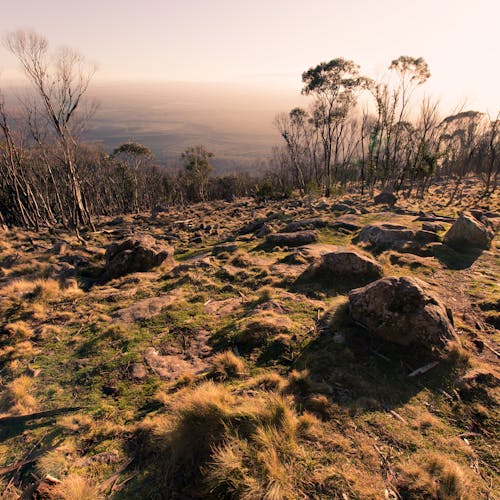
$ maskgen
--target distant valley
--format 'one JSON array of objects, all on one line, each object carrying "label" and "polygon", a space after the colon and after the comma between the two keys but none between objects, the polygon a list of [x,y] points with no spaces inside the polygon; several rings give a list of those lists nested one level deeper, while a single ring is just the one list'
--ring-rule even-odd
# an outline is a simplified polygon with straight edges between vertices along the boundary
[{"label": "distant valley", "polygon": [[148,146],[160,162],[173,163],[188,146],[202,144],[215,154],[214,164],[217,172],[227,172],[250,168],[268,157],[273,146],[279,143],[280,137],[273,125],[275,115],[301,103],[301,95],[291,89],[287,91],[253,89],[236,86],[209,84],[154,83],[144,84],[117,83],[113,84],[95,84],[90,91],[90,97],[98,102],[98,108],[85,134],[86,139],[103,145],[109,151],[126,141],[136,141]]}]

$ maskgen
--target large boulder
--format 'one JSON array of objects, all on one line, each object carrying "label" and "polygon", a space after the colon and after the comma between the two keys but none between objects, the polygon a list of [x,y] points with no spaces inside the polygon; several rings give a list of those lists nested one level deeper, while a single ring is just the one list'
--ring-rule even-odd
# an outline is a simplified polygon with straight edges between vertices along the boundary
[{"label": "large boulder", "polygon": [[110,279],[135,272],[144,272],[158,266],[167,260],[173,261],[174,248],[156,240],[149,235],[145,235],[127,239],[112,244],[106,249],[105,256],[106,261],[105,268],[106,277]]},{"label": "large boulder", "polygon": [[397,198],[394,194],[386,191],[383,191],[374,197],[374,202],[377,204],[385,204],[391,206],[395,205]]},{"label": "large boulder", "polygon": [[316,242],[318,238],[317,234],[313,231],[297,231],[299,232],[287,233],[276,233],[268,235],[266,239],[266,244],[272,247],[276,246],[280,246],[295,247],[305,245]]},{"label": "large boulder", "polygon": [[412,241],[415,236],[415,232],[411,229],[407,227],[393,224],[384,223],[382,224],[371,224],[364,227],[359,235],[359,241],[382,249],[392,248],[405,242]]},{"label": "large boulder", "polygon": [[327,253],[321,256],[319,261],[315,266],[315,274],[328,278],[336,278],[340,280],[348,279],[353,280],[358,284],[365,284],[382,277],[383,273],[381,265],[375,260],[352,249],[346,248],[341,248],[335,251]]},{"label": "large boulder", "polygon": [[402,345],[417,345],[431,349],[444,347],[449,340],[456,338],[452,321],[451,313],[445,306],[430,290],[428,285],[419,279],[408,277],[387,277],[376,281],[364,287],[352,290],[349,294],[350,314],[354,321],[382,339]]},{"label": "large boulder", "polygon": [[481,221],[474,217],[471,213],[463,212],[444,236],[444,243],[449,246],[458,250],[469,247],[470,248],[489,249],[495,233],[493,229],[487,221]]}]

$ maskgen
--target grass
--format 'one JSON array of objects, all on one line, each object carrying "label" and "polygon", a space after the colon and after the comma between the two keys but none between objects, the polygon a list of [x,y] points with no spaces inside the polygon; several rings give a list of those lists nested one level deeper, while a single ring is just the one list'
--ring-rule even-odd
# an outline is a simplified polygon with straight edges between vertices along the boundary
[{"label": "grass", "polygon": [[[71,406],[82,408],[71,414],[0,428],[0,467],[7,467],[36,450],[37,462],[27,465],[0,485],[5,498],[13,497],[48,472],[62,482],[57,488],[58,498],[98,498],[117,476],[115,498],[163,498],[376,499],[398,494],[403,498],[492,498],[500,492],[498,481],[498,376],[488,349],[478,350],[479,338],[493,347],[496,333],[480,330],[475,321],[496,320],[498,260],[492,252],[485,252],[465,269],[446,268],[434,257],[410,259],[410,254],[383,253],[378,257],[388,274],[421,276],[442,288],[453,307],[461,344],[454,344],[432,370],[411,379],[408,374],[427,363],[424,353],[387,344],[367,334],[350,321],[344,290],[326,290],[321,284],[302,289],[293,286],[294,278],[311,263],[305,259],[288,259],[290,252],[261,252],[254,250],[260,239],[237,239],[238,251],[211,257],[212,243],[188,244],[189,230],[178,230],[182,251],[175,253],[182,265],[175,273],[162,268],[143,275],[126,276],[105,285],[96,283],[104,246],[116,236],[105,230],[89,236],[87,248],[75,243],[67,252],[86,257],[96,271],[62,283],[49,277],[50,266],[57,265],[59,257],[34,248],[24,232],[10,232],[0,243],[0,260],[18,251],[21,256],[0,278],[0,411],[6,416]],[[163,237],[172,221],[189,219],[221,224],[218,242],[231,238],[247,217],[265,217],[270,210],[283,212],[282,223],[312,216],[311,207],[287,207],[286,202],[258,208],[250,201],[231,217],[232,206],[221,205],[219,214],[204,208],[188,207],[189,215],[175,209],[152,222],[143,218],[131,223],[138,232],[147,221],[156,237]],[[200,355],[195,345],[198,333],[207,332],[209,338],[203,371],[164,381],[148,365],[143,356],[147,348],[179,356],[185,363]],[[117,324],[114,313],[143,299],[166,292],[180,294],[175,302],[150,319],[130,324]],[[328,229],[318,230],[321,243],[351,245],[352,236]],[[391,215],[391,222],[420,228],[413,216]],[[386,215],[370,213],[359,216],[359,224],[388,220]],[[132,364],[144,364],[144,378],[131,378]],[[207,252],[207,263],[201,265],[192,257]],[[218,304],[229,299],[230,307],[219,313]],[[42,235],[48,249],[53,245],[50,234]],[[453,299],[477,301],[477,308]],[[109,464],[101,457],[118,457]]]}]

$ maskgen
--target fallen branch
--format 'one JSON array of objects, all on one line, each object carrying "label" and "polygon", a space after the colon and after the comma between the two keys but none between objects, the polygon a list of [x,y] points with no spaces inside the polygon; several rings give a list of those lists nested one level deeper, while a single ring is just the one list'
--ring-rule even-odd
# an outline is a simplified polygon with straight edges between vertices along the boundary
[{"label": "fallen branch", "polygon": [[37,419],[50,417],[72,412],[77,411],[82,409],[82,407],[68,407],[64,408],[60,408],[38,412],[35,413],[17,416],[12,416],[0,418],[0,426],[10,425],[22,423]]},{"label": "fallen branch", "polygon": [[439,362],[435,361],[418,368],[409,374],[408,377],[413,377],[427,372],[439,364]]}]

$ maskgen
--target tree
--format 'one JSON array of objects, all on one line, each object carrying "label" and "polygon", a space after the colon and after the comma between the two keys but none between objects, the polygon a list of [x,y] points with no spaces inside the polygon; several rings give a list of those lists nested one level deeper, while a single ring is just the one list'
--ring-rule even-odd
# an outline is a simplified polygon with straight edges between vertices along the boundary
[{"label": "tree", "polygon": [[188,191],[188,197],[195,201],[205,201],[207,197],[207,189],[209,176],[212,170],[212,166],[210,160],[214,155],[210,152],[206,150],[204,146],[198,145],[186,149],[181,156],[183,163],[186,180],[186,187]]},{"label": "tree", "polygon": [[61,155],[60,159],[65,167],[67,178],[71,191],[72,203],[70,221],[77,232],[80,225],[93,227],[91,216],[86,200],[81,187],[76,160],[77,138],[71,126],[74,120],[75,111],[79,108],[95,70],[94,66],[87,63],[79,53],[70,49],[61,49],[52,60],[48,50],[48,42],[46,38],[34,32],[26,32],[21,30],[8,34],[5,40],[6,46],[19,60],[25,73],[40,99],[48,121],[60,147]]},{"label": "tree", "polygon": [[123,161],[128,168],[132,171],[133,183],[133,210],[138,213],[139,210],[139,171],[147,162],[153,159],[153,155],[150,149],[143,145],[135,142],[127,142],[114,149],[113,156],[119,160]]},{"label": "tree", "polygon": [[352,61],[339,58],[327,62],[323,62],[301,74],[304,85],[302,94],[313,96],[315,100],[313,112],[313,119],[320,132],[323,145],[323,160],[325,175],[325,194],[329,197],[333,180],[332,171],[332,155],[334,166],[337,162],[339,149],[345,129],[345,122],[350,111],[355,104],[357,92],[367,86],[369,80],[359,75],[359,66]]}]

